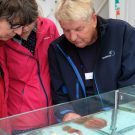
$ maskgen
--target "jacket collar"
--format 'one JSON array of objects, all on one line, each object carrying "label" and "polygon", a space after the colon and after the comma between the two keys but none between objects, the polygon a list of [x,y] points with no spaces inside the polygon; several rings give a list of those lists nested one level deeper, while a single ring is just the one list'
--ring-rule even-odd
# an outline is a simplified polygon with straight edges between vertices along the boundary
[{"label": "jacket collar", "polygon": [[104,35],[107,28],[108,21],[106,20],[108,19],[103,19],[102,17],[98,16],[97,17],[97,29],[99,38],[100,38],[101,40]]}]

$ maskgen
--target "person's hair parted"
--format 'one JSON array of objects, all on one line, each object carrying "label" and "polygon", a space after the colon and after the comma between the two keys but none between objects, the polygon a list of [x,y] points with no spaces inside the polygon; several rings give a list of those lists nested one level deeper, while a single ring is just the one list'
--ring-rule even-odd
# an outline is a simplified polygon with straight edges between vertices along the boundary
[{"label": "person's hair parted", "polygon": [[21,24],[21,25],[25,25],[29,24],[33,22],[37,19],[38,15],[38,6],[36,2],[36,0],[0,0],[0,19],[5,19],[10,22],[13,23],[15,22]]},{"label": "person's hair parted", "polygon": [[55,12],[55,16],[58,21],[65,20],[70,21],[68,20],[72,20],[74,21],[82,19],[87,20],[89,19],[94,11],[94,7],[93,0],[58,0],[58,2],[56,6]]}]

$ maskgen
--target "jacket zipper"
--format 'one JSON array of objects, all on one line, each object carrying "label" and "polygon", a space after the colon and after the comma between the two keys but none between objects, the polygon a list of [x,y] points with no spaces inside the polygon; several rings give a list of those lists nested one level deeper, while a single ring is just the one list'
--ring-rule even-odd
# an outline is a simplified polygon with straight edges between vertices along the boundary
[{"label": "jacket zipper", "polygon": [[37,61],[38,69],[38,76],[42,87],[46,97],[47,103],[47,107],[49,104],[48,97],[43,84],[42,80],[40,76],[40,68],[38,60],[32,55],[32,56],[29,55],[22,52],[18,51],[14,49],[8,45],[7,46],[7,47],[15,51],[16,52],[17,52],[21,54],[29,57],[36,60]]},{"label": "jacket zipper", "polygon": [[49,106],[49,102],[47,94],[42,81],[40,74],[40,65],[38,60],[37,59],[38,71],[38,76],[42,87],[46,97],[47,102],[47,106]]}]

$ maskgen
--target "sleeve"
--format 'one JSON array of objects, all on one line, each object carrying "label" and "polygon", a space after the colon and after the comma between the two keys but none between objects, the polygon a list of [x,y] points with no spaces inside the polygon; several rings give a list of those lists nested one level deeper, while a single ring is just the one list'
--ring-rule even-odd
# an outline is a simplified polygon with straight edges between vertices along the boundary
[{"label": "sleeve", "polygon": [[54,29],[53,27],[54,35],[54,39],[57,39],[59,37],[59,33],[57,28],[55,24],[54,25]]},{"label": "sleeve", "polygon": [[[7,70],[5,63],[5,55],[4,51],[5,53],[4,48],[5,47],[1,46],[5,44],[0,44],[0,118],[3,117],[7,116],[7,105],[6,101],[7,103],[6,99],[8,98],[6,98],[8,94],[7,92],[8,90],[7,91],[8,85],[7,87],[8,83],[8,73],[6,72]],[[7,81],[5,84],[6,79]]]},{"label": "sleeve", "polygon": [[[4,95],[5,90],[4,81],[1,73],[0,75],[0,118],[7,116],[7,112],[5,100],[5,95],[4,97],[5,93]],[[1,72],[1,68],[0,71]]]},{"label": "sleeve", "polygon": [[134,63],[135,55],[135,28],[131,26],[128,23],[127,26],[126,26],[124,35],[123,40],[123,51],[122,55],[121,68],[121,73],[120,78],[118,84],[119,87],[123,87],[131,85],[134,85],[135,83],[135,61]]},{"label": "sleeve", "polygon": [[0,117],[4,117],[7,116],[7,103],[8,91],[9,81],[8,70],[6,64],[6,53],[4,45],[5,47],[5,43],[1,41],[0,42],[0,98],[1,96],[0,101]]},{"label": "sleeve", "polygon": [[68,101],[68,97],[66,92],[65,94],[63,90],[62,92],[62,86],[64,85],[63,82],[60,72],[59,64],[57,60],[57,56],[55,55],[56,53],[54,49],[52,43],[49,48],[48,57],[50,74],[51,78],[51,86],[52,96],[54,104],[58,104],[61,103],[66,102]]},{"label": "sleeve", "polygon": [[[55,104],[61,104],[59,103],[69,102],[68,94],[68,90],[63,81],[62,78],[60,71],[60,69],[59,64],[57,59],[56,48],[51,44],[49,48],[48,56],[49,60],[49,66],[51,78],[51,87],[53,102]],[[58,119],[62,119],[65,114],[70,112],[74,112],[73,111],[72,105],[68,104],[66,104],[62,105],[56,106],[55,112],[56,116]]]},{"label": "sleeve", "polygon": [[50,27],[50,30],[49,30],[52,35],[53,35],[53,39],[55,40],[56,39],[60,36],[57,28],[54,22],[51,20],[47,18],[48,22],[50,25],[49,29]]}]

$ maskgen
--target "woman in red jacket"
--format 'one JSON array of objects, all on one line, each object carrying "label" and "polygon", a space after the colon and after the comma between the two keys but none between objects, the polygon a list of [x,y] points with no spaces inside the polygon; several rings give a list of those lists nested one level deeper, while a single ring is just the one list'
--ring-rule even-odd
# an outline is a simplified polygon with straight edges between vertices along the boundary
[{"label": "woman in red jacket", "polygon": [[[59,35],[55,25],[50,19],[44,18],[38,16],[38,8],[37,4],[35,0],[0,0],[1,5],[0,8],[0,20],[2,20],[0,23],[0,40],[6,41],[4,46],[0,47],[0,63],[2,63],[4,75],[5,84],[8,88],[8,97],[7,99],[8,115],[13,115],[45,107],[52,105],[52,99],[50,89],[50,78],[48,62],[48,48],[51,42],[56,39]],[[35,114],[29,116],[31,117],[27,117],[17,120],[19,121],[14,121],[14,125],[13,130],[17,130],[21,131],[34,128],[48,124],[50,124],[51,115],[48,115],[48,112],[42,112],[39,114]]]}]

